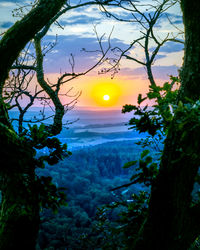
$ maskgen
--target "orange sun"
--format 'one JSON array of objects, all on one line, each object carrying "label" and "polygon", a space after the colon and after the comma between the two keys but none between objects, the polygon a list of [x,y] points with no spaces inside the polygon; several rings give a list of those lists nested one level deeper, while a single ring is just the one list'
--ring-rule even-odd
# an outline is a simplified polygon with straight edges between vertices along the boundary
[{"label": "orange sun", "polygon": [[100,107],[114,107],[116,104],[121,94],[121,89],[119,84],[118,83],[108,79],[102,79],[98,81],[96,81],[91,90],[90,95],[95,104]]}]

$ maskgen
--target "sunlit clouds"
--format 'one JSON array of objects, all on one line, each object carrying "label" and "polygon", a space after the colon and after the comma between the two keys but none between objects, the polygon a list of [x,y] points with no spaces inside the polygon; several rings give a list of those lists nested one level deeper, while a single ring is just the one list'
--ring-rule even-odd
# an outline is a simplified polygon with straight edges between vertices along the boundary
[{"label": "sunlit clouds", "polygon": [[[71,10],[59,18],[60,27],[57,25],[53,25],[46,36],[43,40],[43,46],[56,41],[55,46],[45,57],[44,62],[44,68],[46,76],[49,80],[55,82],[60,73],[72,73],[69,61],[70,56],[72,53],[74,60],[73,70],[77,73],[83,72],[94,65],[101,56],[98,52],[99,48],[98,40],[94,31],[95,26],[99,37],[103,36],[102,45],[105,48],[108,44],[108,38],[114,26],[114,29],[110,38],[110,44],[112,48],[117,47],[122,50],[126,50],[131,42],[141,36],[142,32],[142,27],[136,23],[120,22],[112,18],[109,18],[99,10],[98,6],[85,6],[87,7]],[[144,65],[140,64],[133,60],[129,60],[122,58],[120,65],[120,70],[115,76],[113,80],[110,73],[99,75],[98,73],[101,67],[95,69],[85,76],[80,77],[62,86],[63,94],[68,92],[71,87],[72,89],[68,96],[66,95],[61,96],[62,102],[66,103],[70,101],[70,96],[74,96],[77,91],[82,91],[82,94],[78,100],[77,106],[108,108],[120,108],[125,104],[136,104],[138,93],[147,94],[149,84]],[[183,51],[183,45],[170,42],[164,45],[152,65],[152,69],[155,79],[159,84],[168,80],[170,75],[178,75],[178,70],[182,63]],[[169,34],[180,32],[182,25],[182,21],[180,8],[177,4],[160,17],[159,21],[155,29],[155,34],[160,41]],[[5,0],[0,2],[0,33],[2,33],[14,23],[17,19],[12,17],[12,10],[17,7],[16,2],[22,4],[32,2],[28,0]],[[135,58],[141,62],[145,61],[144,47],[138,45],[131,48],[128,55]],[[124,18],[131,16],[126,14],[124,10],[111,7],[114,13]],[[150,43],[150,53],[153,53],[156,44]],[[173,22],[174,26],[170,24],[168,18]],[[152,1],[148,0],[147,2],[152,3]],[[113,54],[108,55],[113,57]]]}]

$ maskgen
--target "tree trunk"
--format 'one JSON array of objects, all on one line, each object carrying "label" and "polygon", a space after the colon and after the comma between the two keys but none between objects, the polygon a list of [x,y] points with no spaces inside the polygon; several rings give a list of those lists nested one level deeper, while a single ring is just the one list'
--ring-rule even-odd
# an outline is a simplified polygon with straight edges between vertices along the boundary
[{"label": "tree trunk", "polygon": [[0,219],[0,250],[21,249],[35,249],[35,246],[38,232],[39,222],[39,206],[37,184],[35,177],[34,150],[26,143],[21,141],[16,135],[15,133],[10,130],[4,125],[0,124],[1,151],[0,166],[1,166],[0,173],[0,182],[2,195]]},{"label": "tree trunk", "polygon": [[[138,249],[173,250],[187,250],[200,232],[199,221],[198,216],[195,221],[194,215],[191,211],[191,203],[192,199],[191,194],[200,163],[199,149],[200,133],[200,126],[195,129],[189,129],[185,131],[178,126],[184,118],[183,113],[178,113],[175,117],[169,129],[160,166],[159,174],[155,182],[152,187],[149,209],[149,214],[144,229],[143,234],[133,248]],[[184,61],[181,74],[181,86],[179,98],[183,103],[187,102],[186,96],[195,101],[199,99],[200,95],[200,32],[200,27],[199,23],[200,17],[200,2],[195,0],[182,0],[181,3],[185,28],[185,50]],[[193,124],[191,120],[191,128]],[[186,136],[182,135],[186,132]]]},{"label": "tree trunk", "polygon": [[26,142],[19,138],[13,130],[9,120],[7,112],[2,95],[3,87],[8,76],[9,70],[20,52],[25,46],[35,35],[38,32],[54,17],[64,4],[66,0],[40,0],[37,6],[25,16],[22,20],[15,23],[6,33],[0,41],[0,143],[1,147],[0,154],[0,187],[2,196],[0,216],[0,249],[3,250],[20,249],[25,250],[30,250],[35,249],[35,245],[39,226],[39,205],[37,185],[35,171],[34,151]]}]

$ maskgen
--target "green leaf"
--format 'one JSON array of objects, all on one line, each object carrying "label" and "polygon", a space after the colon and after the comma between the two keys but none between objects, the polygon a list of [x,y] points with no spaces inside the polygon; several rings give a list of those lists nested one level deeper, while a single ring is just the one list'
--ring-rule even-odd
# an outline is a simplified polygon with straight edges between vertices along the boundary
[{"label": "green leaf", "polygon": [[139,174],[135,174],[131,176],[130,181],[132,181],[137,178],[138,178]]},{"label": "green leaf", "polygon": [[137,161],[132,161],[125,163],[123,167],[124,168],[128,168],[132,166],[136,165]]},{"label": "green leaf", "polygon": [[158,173],[158,167],[157,163],[152,163],[149,168],[149,171],[154,174],[154,175]]},{"label": "green leaf", "polygon": [[148,164],[152,162],[152,157],[151,156],[147,156],[145,160],[146,163]]},{"label": "green leaf", "polygon": [[163,86],[163,90],[170,91],[171,89],[171,84],[170,84],[167,82],[165,82]]},{"label": "green leaf", "polygon": [[159,93],[155,92],[149,92],[147,95],[149,99],[152,99],[157,98],[161,95]]},{"label": "green leaf", "polygon": [[144,150],[141,154],[141,158],[143,158],[151,152],[148,150]]},{"label": "green leaf", "polygon": [[139,94],[138,96],[138,100],[137,101],[139,105],[145,100],[147,99],[147,97],[143,98],[142,99],[142,94]]},{"label": "green leaf", "polygon": [[137,110],[137,107],[134,105],[127,104],[123,106],[122,113],[130,112],[134,110]]},{"label": "green leaf", "polygon": [[183,102],[181,101],[178,102],[178,106],[181,110],[183,107]]}]

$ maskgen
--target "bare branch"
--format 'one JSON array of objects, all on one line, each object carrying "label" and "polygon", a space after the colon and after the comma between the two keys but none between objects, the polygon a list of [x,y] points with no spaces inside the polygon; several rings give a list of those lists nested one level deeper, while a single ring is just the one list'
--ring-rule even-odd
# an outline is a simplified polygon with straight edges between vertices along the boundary
[{"label": "bare branch", "polygon": [[32,70],[36,71],[36,67],[31,65],[23,65],[19,64],[21,65],[14,65],[10,68],[13,69],[21,69],[28,70]]}]

